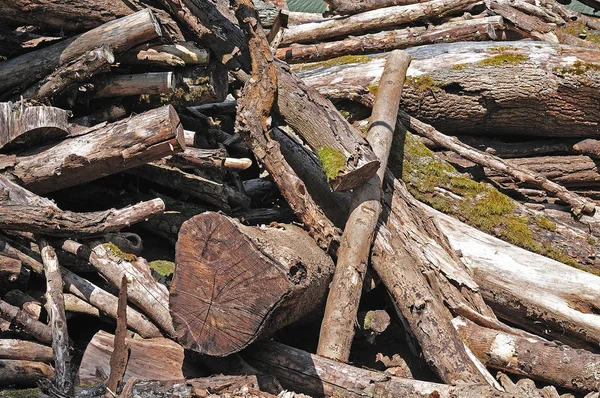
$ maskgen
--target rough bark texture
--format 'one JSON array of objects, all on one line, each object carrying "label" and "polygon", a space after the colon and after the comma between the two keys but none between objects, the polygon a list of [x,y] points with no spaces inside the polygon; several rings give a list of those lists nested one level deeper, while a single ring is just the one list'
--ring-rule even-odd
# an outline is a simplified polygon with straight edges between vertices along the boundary
[{"label": "rough bark texture", "polygon": [[261,336],[266,336],[312,312],[322,303],[333,271],[333,265],[331,261],[305,232],[291,225],[262,228],[244,226],[229,218],[213,213],[203,213],[185,222],[180,231],[176,249],[176,269],[171,286],[171,312],[179,341],[186,347],[208,355],[224,356],[240,350]]},{"label": "rough bark texture", "polygon": [[0,317],[7,321],[11,322],[14,326],[43,343],[52,343],[52,331],[49,326],[34,319],[23,311],[19,310],[19,308],[11,305],[0,299]]},{"label": "rough bark texture", "polygon": [[[495,43],[456,43],[421,46],[406,50],[415,60],[409,68],[401,106],[410,115],[433,126],[440,131],[454,134],[493,135],[514,134],[548,137],[597,137],[600,133],[600,103],[598,77],[600,66],[597,62],[600,52],[554,44],[522,42],[504,42],[500,48]],[[319,64],[297,73],[309,85],[320,87],[332,84],[352,84],[366,87],[376,85],[383,66],[383,60],[375,58],[370,62],[360,65],[352,64],[318,68]],[[520,82],[515,90],[515,81]]]},{"label": "rough bark texture", "polygon": [[354,333],[354,327],[374,233],[381,211],[381,188],[386,168],[398,112],[398,108],[407,69],[411,60],[405,52],[393,51],[388,56],[367,132],[367,140],[381,164],[377,174],[364,184],[353,191],[348,219],[342,236],[334,275],[329,291],[320,333],[317,354],[344,362],[348,361]]},{"label": "rough bark texture", "polygon": [[371,30],[378,30],[411,22],[428,17],[434,17],[447,11],[464,8],[476,2],[474,0],[435,0],[427,2],[403,6],[396,6],[369,11],[339,19],[332,19],[290,27],[285,33],[282,44],[301,43],[318,41],[333,37],[361,33]]},{"label": "rough bark texture", "polygon": [[25,288],[29,280],[29,272],[18,258],[7,255],[0,255],[0,295],[3,295],[13,289],[18,289]]},{"label": "rough bark texture", "polygon": [[[130,355],[123,381],[133,377],[138,379],[163,381],[174,380],[183,380],[182,368],[184,357],[184,350],[180,345],[168,339],[163,338],[139,339],[127,338],[126,343],[130,348]],[[105,374],[109,373],[111,353],[114,349],[114,336],[104,331],[100,331],[93,336],[84,353],[79,371],[80,383],[85,384],[103,382],[98,376],[97,367]]]},{"label": "rough bark texture", "polygon": [[95,128],[91,128],[87,134],[67,139],[51,146],[24,153],[17,157],[4,155],[3,172],[24,187],[36,193],[40,194],[72,186],[131,168],[182,150],[185,146],[182,127],[176,112],[172,106],[164,106],[124,120]]},{"label": "rough bark texture", "polygon": [[343,15],[354,14],[371,10],[394,6],[414,4],[424,2],[420,0],[326,0],[330,10],[336,14]]},{"label": "rough bark texture", "polygon": [[52,331],[52,347],[54,355],[54,359],[55,377],[54,384],[59,391],[68,396],[74,395],[74,384],[71,367],[70,344],[63,298],[63,283],[57,256],[54,249],[45,238],[40,236],[37,240],[44,267],[44,274],[46,278],[46,304],[49,320]]},{"label": "rough bark texture", "polygon": [[34,52],[23,55],[4,62],[0,71],[0,96],[10,90],[28,87],[36,81],[51,73],[57,67],[76,58],[93,49],[105,44],[111,48],[114,53],[120,53],[142,43],[156,38],[162,35],[159,24],[151,11],[147,9],[125,17],[107,23],[78,36]]},{"label": "rough bark texture", "polygon": [[173,72],[147,72],[149,73],[101,76],[93,80],[95,90],[90,95],[96,98],[160,94],[171,93],[175,91],[175,81]]},{"label": "rough bark texture", "polygon": [[26,340],[0,339],[0,359],[9,359],[44,362],[51,362],[53,359],[53,352],[51,347]]},{"label": "rough bark texture", "polygon": [[132,49],[124,53],[117,57],[117,61],[124,64],[155,64],[172,67],[174,66],[195,65],[204,65],[209,63],[209,54],[206,49],[197,47],[193,41],[171,44],[145,44]]},{"label": "rough bark texture", "polygon": [[454,318],[453,323],[461,333],[465,342],[473,352],[486,366],[525,376],[532,379],[547,382],[555,386],[586,393],[600,390],[600,376],[598,372],[600,365],[600,355],[583,350],[532,337],[522,337],[497,331],[479,326],[463,318]]},{"label": "rough bark texture", "polygon": [[[127,319],[126,315],[127,303],[127,278],[124,274],[122,278],[119,292],[117,314],[117,324],[113,344],[113,351],[110,357],[110,372],[109,377],[106,383],[107,389],[114,394],[122,381],[126,370],[129,354],[129,347],[126,342],[127,330]],[[104,397],[108,398],[106,393]]]},{"label": "rough bark texture", "polygon": [[494,40],[497,38],[496,29],[504,29],[504,25],[501,17],[496,16],[484,18],[451,22],[429,27],[413,27],[397,30],[386,31],[359,36],[351,36],[342,40],[311,44],[294,44],[288,47],[277,49],[276,57],[290,63],[314,62],[326,60],[342,56],[356,54],[368,54],[377,53],[427,44],[466,41]]},{"label": "rough bark texture", "polygon": [[258,344],[243,353],[244,358],[258,369],[276,376],[285,388],[292,390],[300,389],[304,392],[313,396],[374,397],[431,397],[448,398],[452,397],[471,398],[524,398],[523,395],[503,393],[490,386],[480,385],[465,385],[453,386],[402,378],[355,367],[315,355],[272,341]]},{"label": "rough bark texture", "polygon": [[276,62],[277,78],[277,110],[282,116],[284,120],[296,133],[302,137],[320,159],[333,188],[337,190],[347,190],[356,188],[373,176],[379,166],[379,162],[366,141],[361,135],[359,131],[349,124],[346,120],[335,108],[332,103],[321,95],[314,89],[308,86],[292,73],[289,68],[280,62]]},{"label": "rough bark texture", "polygon": [[49,378],[52,379],[54,376],[54,371],[52,367],[44,363],[31,361],[19,360],[0,360],[0,386],[8,387],[12,385],[27,386],[35,386],[37,380]]}]

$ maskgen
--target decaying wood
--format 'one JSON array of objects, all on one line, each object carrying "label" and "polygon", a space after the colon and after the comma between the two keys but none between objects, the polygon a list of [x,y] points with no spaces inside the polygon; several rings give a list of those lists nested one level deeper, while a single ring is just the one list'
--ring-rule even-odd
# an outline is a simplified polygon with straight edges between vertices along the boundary
[{"label": "decaying wood", "polygon": [[208,50],[197,47],[195,43],[190,41],[173,44],[145,44],[132,49],[124,53],[117,57],[117,61],[125,64],[154,64],[170,66],[177,66],[192,65],[196,64],[201,65],[207,64],[209,60]]},{"label": "decaying wood", "polygon": [[479,151],[461,142],[456,138],[447,136],[441,133],[431,126],[412,117],[401,111],[399,117],[402,122],[407,128],[420,134],[449,149],[458,153],[463,157],[482,165],[486,166],[510,176],[521,182],[527,183],[543,189],[567,203],[571,206],[571,210],[576,217],[583,213],[592,214],[595,212],[596,204],[568,190],[563,186],[548,179],[542,175],[524,167],[518,167],[514,163],[502,160],[502,159],[491,154]]},{"label": "decaying wood", "polygon": [[79,213],[60,210],[52,201],[34,194],[0,175],[0,192],[8,200],[0,205],[0,227],[7,230],[27,231],[37,233],[46,233],[59,236],[68,236],[74,234],[91,235],[120,230],[132,224],[140,221],[154,214],[163,213],[165,204],[160,199],[144,202],[121,209],[112,209],[104,211],[87,213]]},{"label": "decaying wood", "polygon": [[214,213],[203,213],[185,222],[180,230],[176,250],[176,269],[171,286],[170,310],[177,333],[178,340],[186,347],[208,355],[223,356],[240,350],[262,336],[266,336],[314,311],[322,302],[334,268],[331,260],[304,231],[291,225],[261,228],[244,226],[230,218]]},{"label": "decaying wood", "polygon": [[107,23],[78,36],[34,52],[17,57],[4,62],[0,71],[0,94],[5,93],[9,90],[27,87],[52,72],[55,68],[80,56],[87,52],[104,44],[111,48],[114,53],[119,53],[147,41],[160,37],[162,33],[159,25],[151,10],[147,9]]},{"label": "decaying wood", "polygon": [[111,50],[108,46],[104,45],[103,46],[90,50],[79,57],[62,65],[49,75],[33,86],[18,94],[24,98],[29,98],[39,100],[45,98],[52,99],[60,94],[69,87],[79,83],[88,81],[92,76],[96,74],[110,71],[110,66],[114,61],[114,57]]},{"label": "decaying wood", "polygon": [[175,92],[175,81],[173,72],[146,72],[148,73],[136,74],[120,75],[100,76],[93,80],[93,84],[95,89],[90,95],[97,98],[141,95],[162,94]]},{"label": "decaying wood", "polygon": [[115,286],[120,286],[121,278],[127,275],[129,284],[128,291],[129,300],[139,308],[163,330],[169,335],[175,335],[169,309],[169,300],[168,293],[164,285],[156,282],[152,277],[148,263],[142,257],[137,257],[133,260],[129,261],[112,251],[109,244],[97,245],[90,250],[81,244],[70,240],[65,240],[62,246],[63,250],[80,256],[89,262],[109,281]]},{"label": "decaying wood", "polygon": [[458,329],[465,342],[473,352],[486,366],[525,376],[532,379],[550,383],[555,386],[586,393],[600,389],[600,376],[597,371],[600,364],[600,355],[537,338],[517,336],[497,331],[479,326],[463,318],[454,318],[453,323]]},{"label": "decaying wood", "polygon": [[0,299],[0,317],[7,321],[11,322],[14,326],[43,343],[52,343],[52,331],[49,326],[34,319],[17,307],[11,305]]},{"label": "decaying wood", "polygon": [[10,290],[22,288],[26,286],[29,279],[29,272],[18,258],[2,254],[0,257],[0,294],[4,294]]},{"label": "decaying wood", "polygon": [[424,2],[421,0],[359,0],[355,1],[349,0],[326,0],[330,10],[335,14],[344,15],[354,14],[367,11],[394,6],[414,4]]},{"label": "decaying wood", "polygon": [[581,154],[589,156],[594,159],[600,159],[600,141],[593,139],[586,139],[581,141],[574,144],[572,149]]},{"label": "decaying wood", "polygon": [[494,16],[485,18],[450,22],[438,25],[426,27],[410,27],[403,29],[387,31],[358,36],[351,36],[341,40],[310,44],[294,44],[288,47],[277,49],[276,57],[290,63],[312,62],[321,61],[337,57],[354,54],[368,54],[407,48],[425,44],[467,41],[494,40],[498,37],[495,31],[504,29],[502,17]]},{"label": "decaying wood", "polygon": [[354,333],[354,326],[375,229],[381,212],[381,188],[387,164],[397,117],[399,104],[407,69],[411,60],[406,53],[398,50],[391,52],[388,56],[374,105],[367,134],[367,140],[379,160],[381,165],[375,176],[353,191],[348,219],[340,243],[334,276],[330,286],[319,338],[317,354],[344,362],[348,361]]},{"label": "decaying wood", "polygon": [[25,386],[35,386],[37,380],[48,378],[53,379],[54,377],[54,369],[49,365],[42,362],[38,362],[22,360],[6,360],[0,359],[0,386],[7,387],[12,385]]},{"label": "decaying wood", "polygon": [[[441,44],[421,46],[405,50],[414,58],[408,71],[401,106],[408,114],[446,133],[482,135],[526,135],[542,137],[596,137],[600,133],[598,97],[599,51],[541,42],[514,42],[503,42],[501,48],[495,43],[478,42]],[[345,84],[367,87],[376,85],[384,65],[384,60],[375,58],[366,63],[341,65],[319,68],[317,63],[296,73],[308,84],[317,87]],[[515,81],[528,82],[519,86],[519,90],[514,90]]]},{"label": "decaying wood", "polygon": [[127,328],[127,320],[126,316],[127,302],[127,278],[124,274],[122,278],[119,293],[117,315],[117,324],[113,344],[113,351],[110,357],[110,373],[106,385],[108,391],[105,395],[106,398],[115,394],[119,385],[123,379],[126,370],[129,354],[129,347],[126,342]]},{"label": "decaying wood", "polygon": [[[123,382],[132,377],[142,380],[155,380],[162,381],[175,380],[180,381],[184,379],[182,372],[184,356],[184,350],[180,345],[168,339],[163,338],[139,339],[127,338],[126,343],[130,348],[130,354]],[[105,381],[98,377],[99,373],[109,374],[110,356],[114,349],[114,336],[104,331],[100,331],[93,336],[84,353],[79,371],[80,383],[85,384]],[[102,372],[97,372],[98,368]]]},{"label": "decaying wood", "polygon": [[411,22],[429,17],[435,17],[449,10],[464,8],[476,2],[475,0],[435,0],[411,5],[402,5],[378,9],[342,18],[334,18],[317,22],[304,24],[291,27],[286,31],[282,44],[287,45],[294,43],[303,43],[317,41],[338,36],[361,33],[371,30],[380,30],[390,27]]},{"label": "decaying wood", "polygon": [[69,130],[67,120],[69,113],[66,111],[55,107],[35,106],[30,106],[20,102],[15,103],[7,102],[0,102],[0,148],[10,143],[17,145],[22,145],[28,143],[33,143],[60,137],[67,135]]},{"label": "decaying wood", "polygon": [[517,247],[482,232],[428,207],[421,205],[434,218],[454,249],[460,251],[463,261],[468,267],[481,289],[481,293],[499,316],[523,328],[548,339],[563,341],[567,344],[577,347],[589,342],[595,346],[600,342],[600,317],[597,313],[598,309],[600,278],[591,274]]},{"label": "decaying wood", "polygon": [[83,314],[98,317],[102,315],[99,309],[90,304],[86,301],[72,294],[64,294],[65,310],[68,314],[76,313],[79,314]]},{"label": "decaying wood", "polygon": [[232,158],[227,156],[227,151],[223,149],[207,149],[191,148],[187,147],[183,152],[173,155],[169,160],[168,158],[167,163],[183,169],[204,168],[208,168],[240,170],[244,170],[252,166],[252,160],[247,158]]},{"label": "decaying wood", "polygon": [[355,367],[305,352],[276,342],[272,341],[258,344],[244,352],[244,358],[258,369],[270,373],[277,377],[284,387],[294,390],[301,388],[305,392],[314,396],[375,397],[381,396],[432,397],[496,398],[526,398],[522,395],[515,395],[501,392],[490,386],[484,385],[461,385],[453,386],[391,376],[386,374]]},{"label": "decaying wood", "polygon": [[51,347],[26,340],[0,339],[0,359],[6,359],[23,360],[30,361],[45,362],[47,363],[53,361],[53,352]]},{"label": "decaying wood", "polygon": [[[42,306],[39,300],[37,300],[29,295],[20,290],[11,290],[5,294],[3,298],[6,302],[19,308],[30,315],[33,319],[39,320],[41,312]],[[42,269],[43,265],[39,264],[40,269]]]},{"label": "decaying wood", "polygon": [[49,192],[75,185],[131,168],[182,150],[185,146],[182,127],[176,112],[170,105],[148,111],[124,120],[95,128],[90,128],[88,134],[66,139],[43,150],[38,149],[23,153],[19,157],[5,156],[3,172],[24,187],[38,194]]},{"label": "decaying wood", "polygon": [[74,395],[74,380],[72,375],[70,349],[70,344],[65,311],[64,306],[62,277],[60,271],[60,267],[56,253],[45,237],[39,236],[37,240],[44,267],[44,273],[46,280],[46,306],[50,324],[52,331],[52,347],[54,355],[54,359],[55,377],[54,384],[59,391],[68,396]]}]

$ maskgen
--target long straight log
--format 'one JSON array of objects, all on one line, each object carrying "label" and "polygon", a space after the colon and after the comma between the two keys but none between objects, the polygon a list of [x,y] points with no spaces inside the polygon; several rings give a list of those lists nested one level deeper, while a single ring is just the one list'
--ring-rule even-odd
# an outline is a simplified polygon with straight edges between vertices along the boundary
[{"label": "long straight log", "polygon": [[105,44],[111,48],[114,53],[119,53],[142,43],[156,38],[162,35],[160,27],[151,10],[147,9],[125,17],[107,23],[78,36],[34,52],[23,55],[4,62],[0,71],[0,95],[15,88],[17,92],[22,88],[27,87],[46,75],[50,74],[55,68],[80,56],[86,52]]},{"label": "long straight log", "polygon": [[113,351],[110,357],[110,372],[109,377],[106,383],[107,391],[104,397],[107,398],[115,394],[119,385],[122,383],[126,369],[129,356],[129,347],[126,342],[127,330],[126,307],[127,309],[127,277],[123,275],[119,291],[117,314],[118,314],[114,340],[113,341]]},{"label": "long straight log", "polygon": [[380,30],[390,27],[411,22],[429,17],[434,17],[451,10],[464,8],[476,2],[475,0],[434,0],[426,2],[403,6],[394,6],[373,10],[343,18],[334,18],[322,21],[293,26],[286,31],[281,44],[286,45],[293,43],[302,43],[318,41],[333,37],[361,33],[371,30]]},{"label": "long straight log", "polygon": [[111,248],[110,244],[97,245],[90,250],[81,244],[67,239],[62,246],[63,250],[80,256],[91,263],[98,271],[102,275],[115,286],[119,286],[123,276],[128,277],[128,299],[139,308],[163,330],[169,335],[176,335],[169,311],[169,297],[165,286],[155,281],[152,277],[148,263],[142,258],[136,258],[130,261],[124,258],[120,258]]},{"label": "long straight log", "polygon": [[497,36],[496,31],[504,29],[503,17],[494,16],[483,18],[449,22],[434,26],[424,27],[420,26],[381,32],[358,36],[351,36],[341,40],[310,44],[293,44],[289,47],[277,48],[276,57],[290,63],[316,62],[353,54],[371,54],[428,44],[467,41],[495,40]]},{"label": "long straight log", "polygon": [[96,98],[128,96],[142,95],[163,94],[171,93],[175,91],[175,78],[173,72],[146,72],[148,73],[122,75],[102,76],[96,78],[93,82],[95,90],[92,95]]},{"label": "long straight log", "polygon": [[372,10],[394,6],[415,4],[425,2],[422,0],[326,0],[330,10],[334,13],[340,15],[349,15]]},{"label": "long straight log", "polygon": [[[406,50],[414,59],[408,71],[401,106],[410,115],[445,133],[483,135],[526,135],[542,137],[598,137],[600,133],[600,108],[597,104],[600,87],[598,76],[600,51],[540,42],[502,42],[500,47],[495,43],[480,42],[439,44],[415,47]],[[342,65],[332,62],[330,67],[319,64],[307,65],[296,73],[308,84],[317,87],[348,85],[375,88],[385,62],[380,57]],[[515,81],[526,81],[518,90],[514,90]]]},{"label": "long straight log", "polygon": [[169,105],[143,113],[121,121],[90,129],[86,134],[64,140],[55,145],[22,154],[17,157],[8,157],[4,163],[4,173],[26,188],[36,193],[40,194],[76,185],[147,163],[179,151],[185,148],[182,126],[174,108]]},{"label": "long straight log", "polygon": [[61,275],[57,256],[53,248],[43,236],[39,236],[37,240],[44,267],[44,273],[46,280],[46,306],[49,318],[49,323],[52,329],[52,347],[54,355],[54,359],[55,377],[54,384],[59,391],[68,396],[74,395],[74,385],[71,366],[70,345],[67,323],[64,305],[62,276]]},{"label": "long straight log", "polygon": [[33,361],[44,362],[51,362],[53,359],[53,352],[51,347],[26,340],[0,339],[0,359],[9,359]]},{"label": "long straight log", "polygon": [[558,387],[566,388],[584,393],[600,390],[600,376],[596,370],[600,365],[600,355],[537,338],[517,336],[479,326],[464,318],[454,318],[453,323],[460,332],[464,340],[473,352],[486,366],[524,376],[532,379],[546,382]]},{"label": "long straight log", "polygon": [[341,240],[335,272],[329,291],[320,333],[317,354],[344,362],[348,361],[354,333],[354,326],[374,233],[381,211],[381,188],[392,143],[392,139],[397,117],[399,103],[406,72],[411,60],[405,52],[393,51],[388,56],[371,117],[367,136],[367,140],[381,163],[376,175],[353,192],[350,208],[351,210]]}]

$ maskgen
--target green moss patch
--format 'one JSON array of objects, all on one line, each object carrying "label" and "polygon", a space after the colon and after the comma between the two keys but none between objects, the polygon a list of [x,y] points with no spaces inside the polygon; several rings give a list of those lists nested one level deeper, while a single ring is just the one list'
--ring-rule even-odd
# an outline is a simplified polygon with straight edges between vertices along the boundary
[{"label": "green moss patch", "polygon": [[558,75],[564,76],[565,75],[582,75],[589,71],[600,72],[600,65],[578,61],[575,61],[571,66],[563,67],[557,67],[559,66],[553,68],[553,72]]},{"label": "green moss patch", "polygon": [[102,246],[116,256],[126,261],[131,262],[136,260],[136,255],[128,253],[126,253],[119,249],[114,243],[110,242],[102,245]]},{"label": "green moss patch", "polygon": [[513,65],[523,63],[529,59],[527,55],[516,53],[503,53],[481,60],[477,64],[481,66],[492,66]]},{"label": "green moss patch", "polygon": [[344,155],[340,152],[332,148],[324,147],[318,152],[317,156],[320,161],[326,176],[329,181],[335,180],[340,172],[344,170],[346,163],[346,159]]},{"label": "green moss patch", "polygon": [[369,62],[374,59],[374,58],[363,55],[347,55],[339,57],[328,60],[312,63],[293,66],[293,70],[297,71],[316,68],[317,67],[330,67],[351,64],[364,64]]},{"label": "green moss patch", "polygon": [[174,273],[175,267],[175,263],[171,261],[163,260],[156,260],[149,263],[150,268],[159,275],[163,277],[170,277]]},{"label": "green moss patch", "polygon": [[419,92],[434,91],[440,91],[440,83],[434,80],[431,76],[427,75],[421,75],[419,76],[411,76],[406,78],[406,83],[411,86]]}]

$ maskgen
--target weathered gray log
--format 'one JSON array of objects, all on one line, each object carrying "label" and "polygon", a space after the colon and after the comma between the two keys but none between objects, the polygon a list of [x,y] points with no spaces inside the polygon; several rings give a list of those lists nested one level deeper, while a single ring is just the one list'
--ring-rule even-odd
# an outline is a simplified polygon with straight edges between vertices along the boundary
[{"label": "weathered gray log", "polygon": [[0,317],[10,322],[22,331],[35,338],[42,343],[52,343],[52,331],[49,326],[34,319],[17,307],[11,305],[0,299]]},{"label": "weathered gray log", "polygon": [[118,299],[117,318],[117,324],[113,341],[113,351],[110,357],[110,373],[106,382],[107,392],[104,397],[108,398],[112,396],[116,393],[118,386],[122,383],[126,369],[129,357],[129,346],[126,341],[127,331],[127,321],[126,317],[127,301],[127,277],[124,275],[121,280]]},{"label": "weathered gray log", "polygon": [[291,225],[262,228],[244,226],[233,219],[214,213],[203,213],[185,222],[180,231],[176,249],[176,268],[171,286],[170,310],[177,333],[177,340],[187,348],[212,356],[224,356],[242,349],[260,337],[264,337],[312,312],[322,304],[334,267],[331,260],[304,231]]},{"label": "weathered gray log", "polygon": [[53,352],[51,347],[26,340],[0,339],[0,359],[10,359],[32,361],[45,362],[47,363],[53,361]]},{"label": "weathered gray log", "polygon": [[557,35],[553,32],[554,26],[538,17],[521,11],[506,2],[490,1],[488,5],[492,12],[503,17],[509,24],[509,26],[514,26],[514,29],[528,37],[543,41],[557,43],[559,42]]},{"label": "weathered gray log", "polygon": [[45,98],[50,99],[59,95],[69,87],[79,83],[88,81],[93,75],[104,72],[110,72],[110,66],[114,61],[114,57],[111,50],[108,46],[104,45],[103,46],[90,50],[79,57],[62,65],[49,75],[19,95],[25,98],[40,100]]},{"label": "weathered gray log", "polygon": [[90,129],[88,134],[66,139],[57,144],[33,151],[23,153],[18,156],[3,156],[3,172],[27,189],[40,194],[79,184],[134,167],[179,151],[185,147],[182,128],[176,112],[172,106],[164,106],[118,122]]},{"label": "weathered gray log", "polygon": [[36,381],[47,378],[52,379],[54,378],[54,371],[52,367],[42,362],[38,362],[22,360],[0,360],[0,386],[7,387],[12,385],[27,386],[32,387],[36,385]]},{"label": "weathered gray log", "polygon": [[129,300],[139,308],[163,330],[169,335],[175,335],[169,309],[169,302],[168,293],[164,285],[157,282],[152,278],[149,265],[145,259],[130,255],[123,258],[111,248],[111,244],[96,245],[91,250],[79,243],[69,240],[65,240],[62,246],[63,250],[81,257],[90,262],[98,271],[102,275],[115,286],[120,286],[122,276],[129,276],[128,294]]},{"label": "weathered gray log", "polygon": [[207,149],[191,148],[187,147],[183,152],[174,155],[170,158],[166,160],[167,164],[183,169],[206,168],[223,169],[244,170],[252,166],[252,160],[247,158],[234,158],[228,157],[226,149]]},{"label": "weathered gray log", "polygon": [[277,49],[276,57],[290,63],[297,63],[322,61],[342,56],[356,54],[366,54],[377,53],[427,44],[463,41],[495,40],[497,38],[496,29],[500,30],[504,29],[503,17],[495,16],[485,18],[448,22],[440,25],[424,27],[420,26],[349,37],[342,40],[310,44],[293,44],[287,47]]},{"label": "weathered gray log", "polygon": [[348,361],[354,333],[354,326],[375,229],[382,209],[381,202],[381,188],[387,164],[397,117],[399,104],[407,69],[411,60],[404,51],[392,51],[388,56],[378,92],[374,105],[366,138],[381,163],[376,175],[364,184],[353,191],[348,219],[341,240],[334,276],[330,286],[320,332],[317,354],[329,358],[344,362]]},{"label": "weathered gray log", "polygon": [[168,66],[201,65],[207,64],[209,60],[209,54],[207,50],[202,48],[197,47],[195,43],[190,41],[173,44],[146,44],[139,46],[119,55],[117,61],[124,64],[154,64]]},{"label": "weathered gray log", "polygon": [[539,338],[517,336],[479,326],[464,318],[454,318],[453,323],[460,332],[465,342],[473,352],[486,366],[525,376],[532,379],[546,382],[555,386],[586,393],[600,390],[600,375],[595,371],[600,365],[600,355],[579,349],[575,349]]},{"label": "weathered gray log", "polygon": [[55,107],[35,106],[28,105],[22,102],[13,103],[11,102],[0,102],[0,149],[8,144],[21,145],[28,143],[34,144],[37,142],[42,142],[61,137],[66,136],[69,131],[67,119],[70,114],[66,111]]},{"label": "weathered gray log", "polygon": [[[455,43],[421,46],[405,50],[415,59],[409,68],[401,105],[408,114],[433,126],[440,131],[454,134],[493,135],[525,135],[549,137],[598,137],[600,133],[599,79],[600,69],[600,51],[539,42],[503,42],[501,48],[493,43]],[[307,84],[318,87],[347,84],[368,87],[376,86],[384,61],[378,57],[366,63],[339,65],[322,68],[317,64],[297,72]],[[524,82],[520,84],[518,90],[514,90],[515,81]]]},{"label": "weathered gray log", "polygon": [[425,2],[421,0],[326,0],[327,3],[331,12],[341,15],[347,15],[388,7],[402,5],[406,5]]},{"label": "weathered gray log", "polygon": [[50,245],[45,237],[39,236],[37,240],[44,267],[44,273],[46,280],[46,306],[50,324],[52,331],[52,348],[54,355],[54,362],[55,376],[54,385],[60,392],[68,396],[74,395],[74,379],[71,367],[70,342],[64,305],[63,292],[63,283],[57,256],[54,248]]},{"label": "weathered gray log", "polygon": [[434,17],[451,10],[464,8],[476,2],[475,0],[434,0],[417,4],[388,7],[369,11],[343,18],[334,18],[317,22],[304,24],[290,27],[285,34],[281,45],[288,45],[292,43],[302,43],[318,41],[338,36],[353,35],[375,29],[380,30],[390,27],[411,22],[429,17]]},{"label": "weathered gray log", "polygon": [[20,91],[21,88],[28,87],[36,81],[51,73],[55,68],[80,56],[86,52],[105,44],[111,48],[114,53],[119,53],[144,42],[160,37],[162,33],[159,25],[151,10],[147,9],[125,17],[107,23],[78,36],[34,52],[23,55],[4,62],[0,71],[0,95],[10,90]]},{"label": "weathered gray log", "polygon": [[[130,348],[130,355],[123,381],[133,377],[144,380],[158,380],[165,381],[184,380],[182,370],[184,355],[184,350],[180,345],[168,339],[163,338],[139,339],[127,338],[126,343]],[[97,368],[101,369],[105,374],[109,374],[110,362],[110,356],[114,349],[114,336],[104,331],[98,331],[85,349],[79,370],[79,377],[82,384],[105,382],[98,375]]]}]

